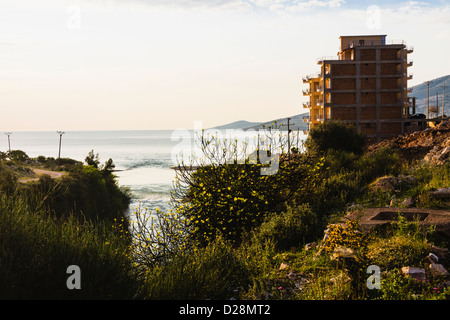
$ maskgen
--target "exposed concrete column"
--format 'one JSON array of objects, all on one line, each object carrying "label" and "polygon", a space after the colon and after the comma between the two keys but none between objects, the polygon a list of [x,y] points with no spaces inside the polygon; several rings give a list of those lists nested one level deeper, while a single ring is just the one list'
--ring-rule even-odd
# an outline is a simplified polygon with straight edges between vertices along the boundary
[{"label": "exposed concrete column", "polygon": [[381,52],[380,48],[376,48],[375,53],[376,57],[376,120],[375,118],[376,124],[376,130],[377,142],[381,142],[381,107],[382,103],[381,94]]},{"label": "exposed concrete column", "polygon": [[357,131],[361,131],[361,77],[361,49],[357,47],[353,49],[354,55],[354,60],[360,63],[355,63],[356,74],[355,79],[355,83],[356,87],[355,96],[356,102],[355,100],[356,122],[356,127]]},{"label": "exposed concrete column", "polygon": [[[402,117],[401,126],[401,134],[405,134],[404,124],[403,113],[405,104],[403,103],[408,100],[407,99],[407,91],[403,90],[406,86],[406,90],[407,90],[407,76],[403,75],[407,72],[407,56],[406,47],[401,49],[401,55],[400,53],[401,59],[401,82],[401,119]],[[406,59],[406,61],[403,61],[403,59]]]}]

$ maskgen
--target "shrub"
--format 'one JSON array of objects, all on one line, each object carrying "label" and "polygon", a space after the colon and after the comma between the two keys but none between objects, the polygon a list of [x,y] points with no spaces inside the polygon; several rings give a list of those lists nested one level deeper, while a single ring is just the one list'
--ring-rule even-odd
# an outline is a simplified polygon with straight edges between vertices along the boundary
[{"label": "shrub", "polygon": [[164,264],[171,260],[178,252],[188,250],[192,248],[192,244],[189,237],[189,231],[188,220],[180,214],[172,211],[166,212],[156,209],[155,212],[149,211],[145,208],[139,207],[133,214],[130,233],[133,240],[133,253],[137,271],[141,273],[155,266]]},{"label": "shrub", "polygon": [[190,250],[186,251],[180,251],[167,263],[150,268],[146,275],[146,284],[142,292],[142,298],[159,299],[229,299],[234,295],[237,288],[248,283],[248,274],[243,263],[241,262],[230,244],[219,237],[207,246],[202,248],[194,247]]},{"label": "shrub", "polygon": [[361,154],[365,145],[365,139],[364,135],[356,131],[352,126],[336,121],[327,121],[309,130],[309,135],[305,142],[305,146],[308,153],[313,154],[322,154],[331,149],[355,153],[356,154]]},{"label": "shrub", "polygon": [[17,177],[13,172],[12,170],[0,163],[0,192],[3,192],[9,195],[13,193],[16,188],[17,181]]},{"label": "shrub", "polygon": [[[135,293],[138,284],[132,276],[128,241],[108,231],[107,225],[101,222],[82,221],[78,218],[69,217],[63,220],[57,219],[45,210],[31,211],[25,199],[21,196],[9,197],[0,194],[0,262],[0,298],[11,299],[130,299]],[[69,276],[66,272],[69,265],[78,265],[81,270],[81,290],[69,290],[65,284]]]},{"label": "shrub", "polygon": [[30,158],[28,156],[24,151],[20,150],[12,150],[7,152],[7,159],[8,157],[11,161],[18,162],[22,162]]},{"label": "shrub", "polygon": [[364,179],[364,183],[369,183],[375,179],[375,178],[387,175],[392,175],[396,176],[400,173],[403,168],[403,162],[399,154],[394,150],[388,147],[379,149],[376,153],[371,154],[366,154],[361,157],[359,161],[356,161],[354,169],[361,172]]},{"label": "shrub", "polygon": [[440,288],[436,279],[426,280],[421,280],[407,277],[397,268],[390,271],[381,279],[381,283],[379,295],[379,298],[385,300],[447,300],[450,294],[450,290],[448,288]]},{"label": "shrub", "polygon": [[428,232],[420,227],[418,221],[409,223],[400,213],[399,215],[398,222],[390,225],[388,229],[378,233],[378,238],[368,245],[368,256],[372,263],[385,268],[390,268],[401,267],[409,265],[419,265],[423,263],[423,259],[427,254],[430,247],[430,244],[427,238]]},{"label": "shrub", "polygon": [[261,166],[248,164],[234,164],[219,166],[202,166],[186,180],[189,185],[181,199],[177,201],[179,212],[191,221],[192,235],[196,240],[205,245],[219,232],[227,239],[239,243],[245,233],[260,225],[269,213],[286,211],[286,202],[294,197],[300,203],[313,199],[310,195],[316,191],[314,187],[320,177],[319,173],[322,169],[322,161],[309,165],[299,161],[293,163],[281,162],[278,173],[274,175],[260,175]]},{"label": "shrub", "polygon": [[297,247],[313,240],[316,238],[320,229],[320,221],[315,213],[310,208],[308,205],[304,204],[305,205],[289,206],[286,211],[279,214],[270,214],[261,225],[261,226],[256,229],[255,233],[258,240],[263,243],[264,241],[271,240],[275,243],[278,250],[287,250],[293,247]]},{"label": "shrub", "polygon": [[365,252],[368,242],[368,238],[366,234],[361,231],[359,221],[357,220],[349,220],[342,224],[333,224],[328,227],[327,236],[322,244],[323,251],[327,253],[332,253],[334,249],[340,246],[349,248],[357,251],[361,254]]},{"label": "shrub", "polygon": [[98,169],[91,166],[85,166],[80,169],[69,173],[58,179],[52,179],[46,175],[42,175],[36,183],[21,185],[17,192],[24,195],[32,209],[38,209],[43,206],[57,217],[66,217],[72,214],[76,217],[85,218],[93,220],[100,219],[112,221],[115,218],[121,218],[128,206],[131,197],[122,189],[120,189],[113,175],[103,173]]}]

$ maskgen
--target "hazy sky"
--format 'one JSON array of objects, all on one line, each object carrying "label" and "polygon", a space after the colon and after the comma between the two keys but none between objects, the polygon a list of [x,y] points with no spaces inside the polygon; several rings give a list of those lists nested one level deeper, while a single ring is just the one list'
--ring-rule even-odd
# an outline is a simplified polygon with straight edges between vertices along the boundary
[{"label": "hazy sky", "polygon": [[389,1],[299,0],[72,0],[0,0],[0,131],[47,130],[159,129],[193,128],[195,121],[201,121],[206,128],[238,120],[265,121],[306,112],[301,106],[306,99],[302,94],[302,76],[317,72],[316,57],[336,55],[339,48],[339,36],[359,34],[386,34],[388,40],[404,40],[415,49],[410,58],[415,64],[409,71],[415,75],[409,86],[450,73],[450,1],[397,2]]}]

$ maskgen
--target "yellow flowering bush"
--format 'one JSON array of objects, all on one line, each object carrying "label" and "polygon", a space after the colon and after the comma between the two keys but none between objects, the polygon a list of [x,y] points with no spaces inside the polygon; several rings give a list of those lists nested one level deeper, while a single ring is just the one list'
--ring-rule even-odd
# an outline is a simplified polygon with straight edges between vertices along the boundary
[{"label": "yellow flowering bush", "polygon": [[332,253],[336,247],[346,247],[360,252],[366,248],[369,239],[367,235],[360,230],[360,225],[358,220],[349,220],[342,224],[336,224],[330,225],[326,231],[326,235],[325,239],[322,244],[322,250],[327,253]]},{"label": "yellow flowering bush", "polygon": [[[323,161],[307,164],[298,159],[294,161],[281,161],[277,174],[271,175],[260,175],[261,164],[233,164],[202,166],[192,173],[188,180],[189,184],[182,199],[177,202],[181,214],[187,218],[190,223],[192,235],[202,244],[206,244],[219,234],[223,235],[224,239],[240,242],[245,233],[260,225],[268,214],[276,212],[283,212],[286,208],[287,201],[294,197],[299,198],[299,193],[305,195],[315,191],[314,187],[320,179],[319,171],[323,170]],[[312,199],[314,197],[306,196],[304,198]]]},{"label": "yellow flowering bush", "polygon": [[190,246],[189,242],[189,221],[184,217],[174,211],[165,212],[158,209],[154,212],[150,211],[146,208],[138,207],[134,213],[134,219],[131,223],[131,231],[133,254],[133,259],[135,262],[135,267],[139,270],[144,271],[149,267],[165,262],[180,251],[183,251]]}]

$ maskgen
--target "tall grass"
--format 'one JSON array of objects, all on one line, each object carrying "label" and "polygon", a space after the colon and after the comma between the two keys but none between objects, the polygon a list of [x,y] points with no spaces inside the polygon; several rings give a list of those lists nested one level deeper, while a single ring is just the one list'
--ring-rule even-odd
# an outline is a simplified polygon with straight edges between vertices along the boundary
[{"label": "tall grass", "polygon": [[219,237],[207,246],[202,248],[195,247],[190,250],[179,252],[168,261],[150,268],[147,273],[144,288],[141,293],[141,298],[150,299],[228,299],[232,297],[239,286],[248,282],[248,273],[244,264],[230,244]]},{"label": "tall grass", "polygon": [[[0,193],[0,298],[5,299],[84,299],[131,298],[135,291],[135,282],[132,277],[127,241],[112,232],[104,221],[82,221],[78,218],[70,217],[63,219],[56,218],[43,209],[32,211],[29,207],[26,200],[19,196],[8,196]],[[66,283],[69,276],[66,269],[71,265],[76,265],[80,267],[81,273],[81,290],[68,290]]]}]

